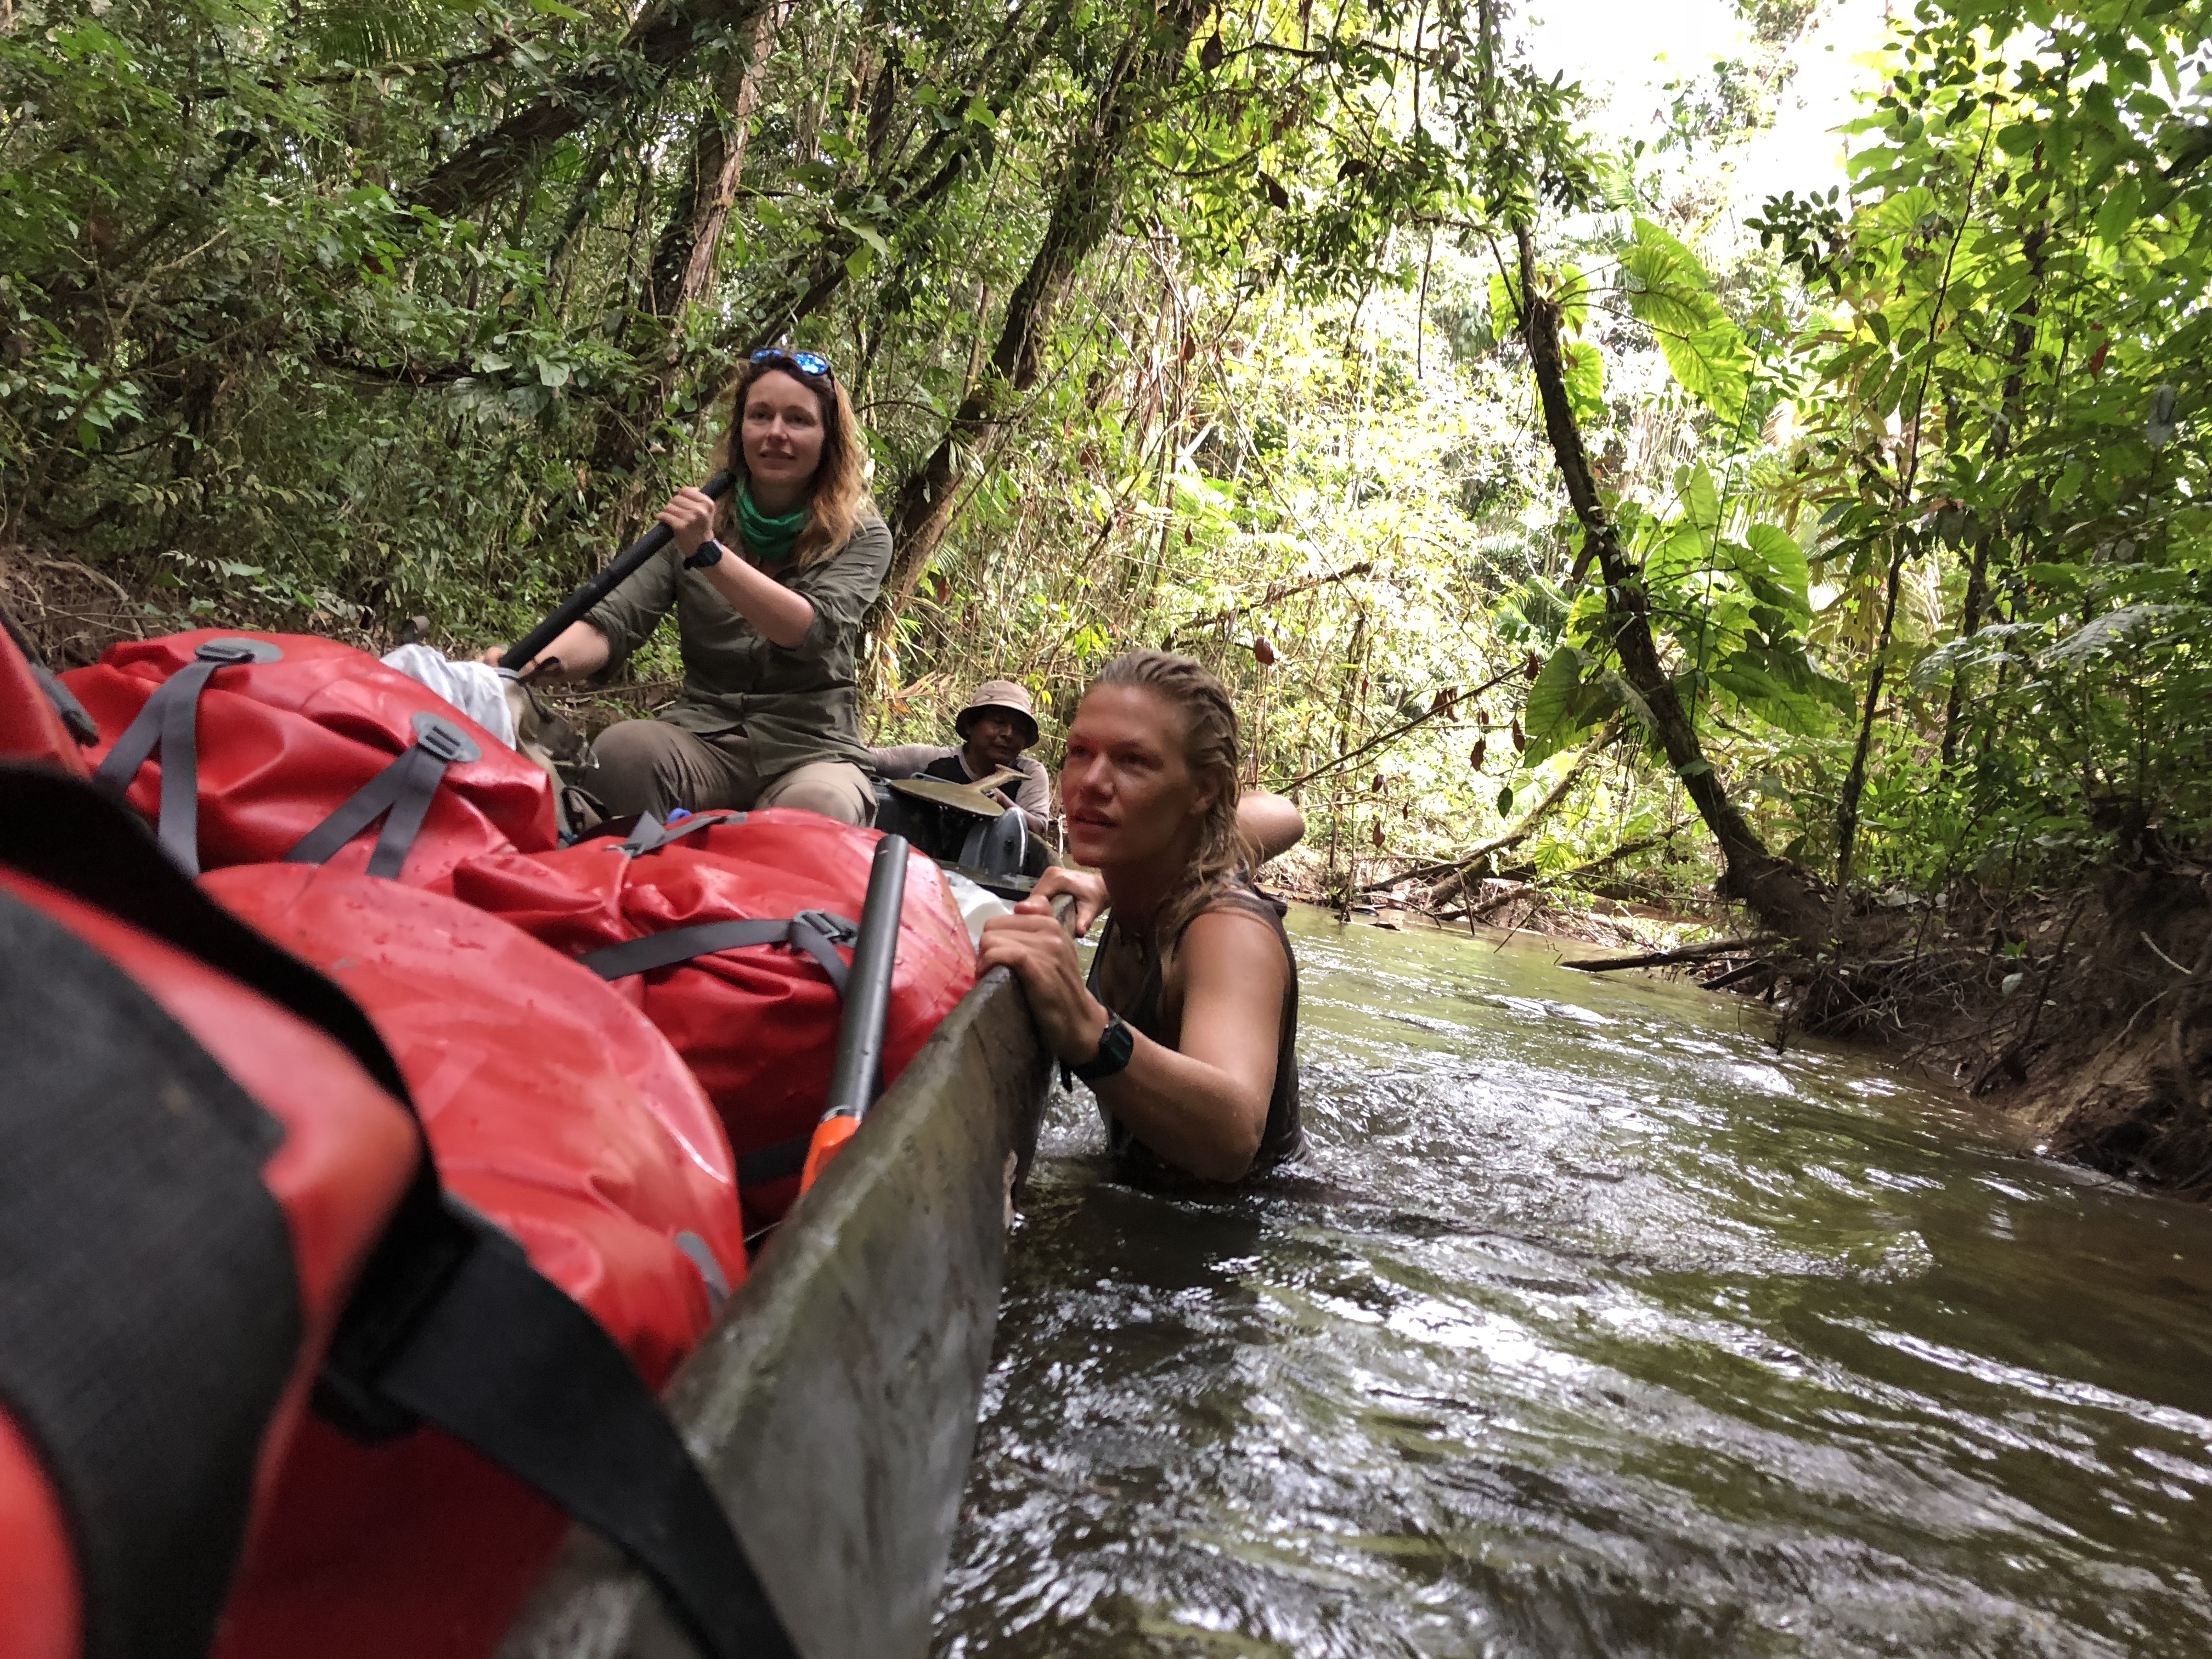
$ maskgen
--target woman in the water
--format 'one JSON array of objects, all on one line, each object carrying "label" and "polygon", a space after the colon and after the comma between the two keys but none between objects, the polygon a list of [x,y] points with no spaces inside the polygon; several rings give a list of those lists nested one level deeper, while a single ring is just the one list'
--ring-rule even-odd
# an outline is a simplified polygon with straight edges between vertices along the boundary
[{"label": "woman in the water", "polygon": [[1223,684],[1194,660],[1144,650],[1111,662],[1086,692],[1067,738],[1060,798],[1071,854],[1097,871],[1111,914],[1086,983],[1072,943],[1048,912],[1054,892],[1096,893],[1086,878],[1049,871],[1017,913],[987,923],[979,949],[981,966],[1007,965],[1024,982],[1035,1015],[1055,1054],[1092,1087],[1107,1116],[1113,1150],[1140,1170],[1158,1165],[1208,1182],[1232,1182],[1291,1158],[1302,1147],[1295,1053],[1297,1006],[1297,963],[1277,908],[1249,883],[1252,849],[1239,827],[1237,716]]}]

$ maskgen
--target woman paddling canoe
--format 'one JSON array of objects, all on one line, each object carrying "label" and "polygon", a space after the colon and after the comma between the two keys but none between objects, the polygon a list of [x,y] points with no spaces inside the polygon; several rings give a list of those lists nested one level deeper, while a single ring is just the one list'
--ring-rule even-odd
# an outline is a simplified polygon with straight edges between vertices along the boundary
[{"label": "woman paddling canoe", "polygon": [[[1098,876],[1049,870],[1017,913],[987,923],[979,949],[981,966],[1007,965],[1021,980],[1052,1050],[1093,1088],[1107,1116],[1113,1150],[1142,1173],[1158,1165],[1209,1182],[1234,1182],[1293,1158],[1302,1147],[1295,1053],[1298,988],[1295,957],[1275,907],[1251,887],[1246,872],[1254,851],[1240,823],[1237,717],[1223,684],[1194,660],[1158,652],[1133,652],[1109,664],[1087,691],[1068,733],[1060,792],[1071,853]],[[1096,908],[1100,883],[1113,912],[1086,983],[1071,942],[1049,915],[1049,897],[1064,890],[1078,896],[1079,923]],[[1242,816],[1253,814],[1288,805],[1261,796]]]},{"label": "woman paddling canoe", "polygon": [[879,591],[893,551],[888,529],[865,489],[864,448],[851,406],[828,361],[812,352],[757,351],[738,376],[717,463],[737,474],[737,486],[721,506],[697,489],[679,490],[659,515],[674,542],[545,649],[554,677],[575,679],[618,666],[675,607],[684,675],[682,696],[657,719],[618,722],[595,742],[591,788],[612,815],[757,805],[805,808],[851,824],[869,823],[875,805],[858,717],[854,664],[862,616]]}]

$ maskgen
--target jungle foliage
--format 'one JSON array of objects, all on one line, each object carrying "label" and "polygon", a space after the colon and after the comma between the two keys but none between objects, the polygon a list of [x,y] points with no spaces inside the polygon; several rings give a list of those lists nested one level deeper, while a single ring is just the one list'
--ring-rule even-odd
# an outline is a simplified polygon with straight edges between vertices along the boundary
[{"label": "jungle foliage", "polygon": [[[1763,126],[1810,7],[1747,6],[1768,64],[1685,82],[1664,129],[1621,151],[1591,137],[1578,91],[1532,69],[1497,0],[1264,0],[1231,13],[1194,0],[653,0],[637,8],[559,0],[17,0],[0,21],[0,513],[19,590],[39,571],[85,574],[131,597],[112,628],[259,620],[379,640],[421,611],[453,648],[512,636],[702,468],[732,362],[771,341],[829,355],[871,429],[878,496],[899,546],[868,665],[885,738],[933,732],[963,681],[1010,672],[1060,712],[1104,656],[1163,641],[1200,653],[1238,690],[1261,783],[1298,793],[1336,881],[1450,869],[1497,842],[1539,874],[1717,859],[1725,889],[1800,939],[1820,932],[1836,886],[1933,896],[1960,880],[2051,880],[2203,841],[2212,805],[2204,362],[2212,143],[2201,6],[1928,0],[1899,27],[1853,133],[1848,189],[1784,197],[1735,228],[1711,179]],[[673,664],[647,653],[624,696],[650,703]]]}]

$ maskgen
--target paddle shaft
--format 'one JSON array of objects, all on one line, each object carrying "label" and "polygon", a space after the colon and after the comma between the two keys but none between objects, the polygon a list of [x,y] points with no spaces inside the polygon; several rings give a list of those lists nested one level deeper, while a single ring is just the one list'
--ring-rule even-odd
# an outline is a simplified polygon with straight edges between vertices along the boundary
[{"label": "paddle shaft", "polygon": [[[607,597],[614,588],[671,543],[673,534],[665,525],[659,522],[573,593],[568,599],[521,640],[507,648],[500,665],[520,672],[560,635]],[[700,489],[711,498],[720,500],[732,486],[735,474],[727,469],[714,474]]]},{"label": "paddle shaft", "polygon": [[884,836],[876,850],[848,987],[825,1114],[864,1115],[878,1090],[893,974],[900,935],[909,847],[903,836]]}]

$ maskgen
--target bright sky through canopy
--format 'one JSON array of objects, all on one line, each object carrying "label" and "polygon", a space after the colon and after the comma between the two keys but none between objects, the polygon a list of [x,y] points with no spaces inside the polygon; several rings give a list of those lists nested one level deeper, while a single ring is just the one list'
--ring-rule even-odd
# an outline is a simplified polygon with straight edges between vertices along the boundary
[{"label": "bright sky through canopy", "polygon": [[[1562,71],[1604,103],[1589,125],[1611,137],[1656,140],[1664,130],[1670,80],[1710,73],[1714,61],[1747,54],[1753,46],[1748,24],[1731,0],[1539,0],[1522,17],[1522,27],[1535,62],[1547,71]],[[1773,129],[1755,139],[1736,168],[1730,192],[1737,215],[1754,210],[1765,197],[1791,188],[1801,193],[1844,183],[1838,127],[1858,113],[1851,94],[1874,79],[1871,71],[1854,60],[1879,47],[1886,34],[1883,0],[1831,0],[1790,51],[1797,70],[1782,93]]]}]

